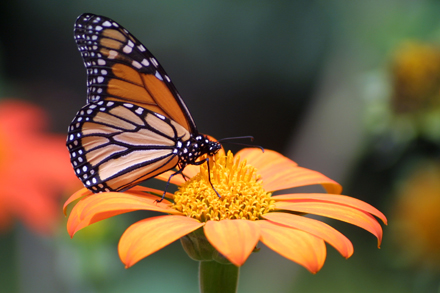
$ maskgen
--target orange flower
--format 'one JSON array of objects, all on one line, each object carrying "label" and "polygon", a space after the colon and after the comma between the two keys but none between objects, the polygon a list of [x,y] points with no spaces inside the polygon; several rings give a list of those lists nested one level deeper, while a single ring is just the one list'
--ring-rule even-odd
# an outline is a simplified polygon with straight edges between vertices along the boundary
[{"label": "orange flower", "polygon": [[[369,231],[378,238],[379,245],[382,237],[382,228],[373,215],[386,222],[385,216],[378,210],[362,201],[346,196],[338,195],[342,189],[340,185],[318,172],[300,167],[289,159],[273,151],[267,150],[263,153],[257,149],[243,149],[235,157],[229,152],[227,156],[220,152],[214,158],[211,168],[210,179],[222,198],[216,195],[208,181],[207,166],[186,166],[185,175],[192,179],[186,181],[180,176],[172,176],[172,183],[180,185],[179,189],[174,195],[166,193],[167,200],[157,203],[162,191],[138,186],[128,191],[119,193],[113,192],[94,194],[85,189],[78,191],[65,203],[65,207],[74,200],[84,197],[72,208],[67,224],[68,232],[72,236],[79,230],[93,223],[115,215],[136,210],[149,210],[163,212],[169,214],[145,219],[130,226],[121,237],[119,244],[119,256],[127,268],[149,255],[180,238],[190,256],[198,260],[219,260],[223,258],[237,266],[242,265],[260,241],[283,256],[302,265],[314,274],[323,266],[326,256],[326,242],[333,246],[347,259],[353,252],[353,246],[347,238],[335,229],[323,222],[303,216],[305,214],[315,214],[340,220],[356,225]],[[320,184],[331,194],[311,193],[290,193],[272,196],[274,191],[315,184]],[[168,180],[170,171],[156,177],[163,180]],[[208,249],[211,244],[214,249],[214,254]]]},{"label": "orange flower", "polygon": [[0,230],[4,230],[10,227],[14,217],[19,218],[31,229],[37,232],[46,233],[52,231],[59,216],[58,212],[59,206],[59,194],[68,187],[74,188],[77,181],[71,169],[68,153],[65,149],[65,136],[47,134],[43,132],[47,125],[47,117],[41,109],[25,102],[9,100],[0,102]]},{"label": "orange flower", "polygon": [[393,250],[400,256],[400,260],[404,260],[405,264],[417,267],[422,267],[426,270],[440,271],[440,215],[439,211],[440,207],[440,162],[432,160],[433,161],[423,162],[404,179],[398,191],[396,200],[393,206],[393,227],[391,235],[395,243]]}]

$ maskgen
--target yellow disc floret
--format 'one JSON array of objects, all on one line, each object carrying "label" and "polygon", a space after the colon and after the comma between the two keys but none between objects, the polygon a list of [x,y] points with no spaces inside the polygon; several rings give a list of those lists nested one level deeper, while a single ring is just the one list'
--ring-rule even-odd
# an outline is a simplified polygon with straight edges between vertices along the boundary
[{"label": "yellow disc floret", "polygon": [[[262,215],[274,209],[275,200],[271,199],[271,193],[266,192],[262,186],[262,181],[256,170],[253,166],[247,165],[246,161],[240,162],[239,156],[234,157],[230,151],[226,156],[217,154],[211,159],[210,171],[212,172],[208,178],[208,168],[206,163],[202,164],[199,173],[184,184],[179,189],[174,195],[174,208],[182,212],[187,216],[203,222],[210,220],[239,219],[256,220],[260,219]],[[209,177],[217,192],[221,197],[216,194],[209,182]]]}]

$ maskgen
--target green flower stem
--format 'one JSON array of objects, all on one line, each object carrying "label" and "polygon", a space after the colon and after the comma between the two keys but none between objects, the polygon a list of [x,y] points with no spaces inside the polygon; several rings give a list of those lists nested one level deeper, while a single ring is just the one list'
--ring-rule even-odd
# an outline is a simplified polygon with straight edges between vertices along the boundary
[{"label": "green flower stem", "polygon": [[239,267],[231,264],[222,264],[218,262],[214,261],[199,261],[199,273],[200,293],[233,293],[237,292],[238,283],[239,275]]}]

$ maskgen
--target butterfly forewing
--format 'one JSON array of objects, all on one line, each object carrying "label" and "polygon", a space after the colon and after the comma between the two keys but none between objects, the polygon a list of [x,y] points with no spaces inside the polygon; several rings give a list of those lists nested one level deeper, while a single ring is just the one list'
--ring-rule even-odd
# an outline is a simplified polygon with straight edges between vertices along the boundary
[{"label": "butterfly forewing", "polygon": [[133,36],[119,24],[106,17],[89,14],[83,14],[77,19],[74,31],[75,39],[82,56],[87,70],[88,102],[93,102],[103,100],[109,100],[124,101],[141,106],[146,109],[158,113],[175,121],[192,133],[197,132],[195,124],[186,106],[165,71],[150,52]]}]

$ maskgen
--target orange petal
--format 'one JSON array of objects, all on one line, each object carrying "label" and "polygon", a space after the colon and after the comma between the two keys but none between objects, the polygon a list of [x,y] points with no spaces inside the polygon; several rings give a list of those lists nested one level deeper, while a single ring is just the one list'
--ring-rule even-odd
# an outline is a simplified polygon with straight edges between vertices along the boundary
[{"label": "orange petal", "polygon": [[240,220],[222,220],[220,221],[208,221],[204,227],[205,234],[210,243],[224,256],[232,263],[237,266],[242,266],[259,241],[260,235],[260,228],[254,221]]},{"label": "orange petal", "polygon": [[76,232],[77,231],[83,227],[79,228],[78,228],[80,225],[80,210],[77,208],[76,207],[82,203],[77,203],[70,213],[67,223],[67,230],[71,238],[72,237],[73,237]]},{"label": "orange petal", "polygon": [[280,165],[285,166],[290,166],[291,168],[297,166],[297,163],[278,153],[272,150],[265,149],[263,153],[260,149],[256,148],[243,148],[235,155],[239,155],[242,160],[247,160],[248,163],[258,169],[267,168],[269,164],[275,168],[279,168]]},{"label": "orange petal", "polygon": [[74,201],[84,196],[87,196],[93,194],[91,191],[84,187],[76,192],[71,196],[70,196],[68,200],[64,203],[63,210],[64,215],[67,215],[67,206]]},{"label": "orange petal", "polygon": [[[65,203],[63,207],[63,211],[66,216],[67,206],[74,201],[82,197],[91,195],[94,193],[93,192],[84,187],[76,192],[71,196],[69,198]],[[134,186],[128,191],[133,192],[148,192],[156,194],[161,196],[163,193],[163,191],[146,187],[140,186]],[[169,193],[166,193],[165,196],[167,198],[173,198],[173,194]]]},{"label": "orange petal", "polygon": [[353,253],[353,246],[351,242],[341,233],[332,227],[321,221],[293,214],[275,212],[263,215],[263,219],[264,218],[273,222],[291,227],[300,230],[307,232],[313,235],[322,239],[327,242],[340,252],[340,254],[346,258],[349,258]]},{"label": "orange petal", "polygon": [[311,272],[314,273],[318,272],[322,267],[325,261],[326,255],[326,247],[323,240],[306,232],[280,225],[274,223],[269,221],[256,221],[255,223],[259,224],[261,231],[261,235],[260,240],[270,248],[283,256],[303,266]]},{"label": "orange petal", "polygon": [[342,186],[331,179],[316,171],[300,167],[294,162],[288,158],[274,151],[266,149],[263,154],[260,149],[252,149],[248,148],[242,150],[237,153],[242,159],[246,159],[247,163],[257,168],[259,174],[262,176],[264,189],[268,191],[273,191],[309,185],[321,185],[325,188],[327,192],[338,194],[342,192]]},{"label": "orange petal", "polygon": [[137,210],[148,210],[162,212],[172,214],[181,214],[176,210],[175,210],[170,207],[171,203],[165,199],[159,203],[155,201],[160,197],[145,193],[141,194],[137,192],[131,192],[109,192],[94,194],[78,202],[72,210],[67,225],[69,233],[72,237],[76,232],[85,227],[98,221],[106,219],[113,216]]},{"label": "orange petal", "polygon": [[271,197],[275,200],[286,200],[290,202],[294,202],[297,200],[304,201],[304,199],[313,200],[317,200],[321,201],[332,202],[341,204],[356,208],[373,215],[379,218],[387,225],[387,219],[384,214],[369,204],[365,202],[355,198],[343,195],[326,194],[314,193],[295,193],[293,194],[278,195]]},{"label": "orange petal", "polygon": [[139,185],[136,185],[134,186],[128,190],[124,191],[125,192],[141,192],[152,193],[156,194],[162,197],[163,191],[164,190],[154,189],[147,187]]},{"label": "orange petal", "polygon": [[169,244],[204,225],[196,220],[188,217],[182,216],[165,215],[144,219],[130,226],[121,237],[118,248],[120,259],[124,263],[126,268],[130,267],[140,260],[157,251]]},{"label": "orange petal", "polygon": [[171,208],[171,203],[165,199],[160,202],[156,202],[160,197],[150,194],[133,192],[127,191],[129,192],[109,192],[97,194],[87,198],[84,201],[84,207],[81,214],[82,218],[88,217],[92,214],[94,215],[99,213],[120,210],[124,210],[125,212],[139,210],[147,210],[175,214],[182,214],[176,210]]},{"label": "orange petal", "polygon": [[[163,190],[155,189],[137,185],[139,186],[135,186],[125,192],[125,193],[129,192],[129,193],[138,195],[143,196],[146,194],[152,194],[159,197],[158,199],[162,197],[164,191]],[[174,195],[172,193],[166,192],[164,198],[173,199],[174,197]]]},{"label": "orange petal", "polygon": [[382,239],[382,228],[376,219],[368,213],[359,210],[348,206],[327,202],[314,201],[312,202],[290,202],[278,201],[275,205],[276,209],[281,210],[286,210],[314,214],[336,219],[358,226],[368,231],[377,237],[378,241],[378,245],[379,247]]}]

